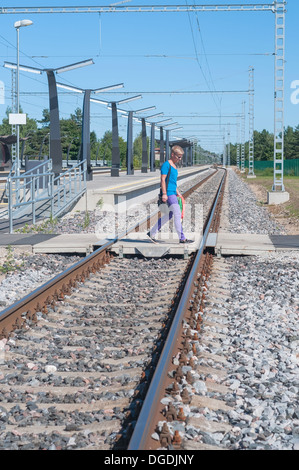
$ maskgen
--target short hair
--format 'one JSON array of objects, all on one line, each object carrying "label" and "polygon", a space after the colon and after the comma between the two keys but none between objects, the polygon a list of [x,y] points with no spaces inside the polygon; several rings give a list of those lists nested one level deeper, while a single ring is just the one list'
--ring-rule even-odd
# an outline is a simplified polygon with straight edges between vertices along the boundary
[{"label": "short hair", "polygon": [[178,145],[174,145],[171,150],[171,152],[176,152],[176,151],[180,153],[184,154],[184,151],[182,147]]}]

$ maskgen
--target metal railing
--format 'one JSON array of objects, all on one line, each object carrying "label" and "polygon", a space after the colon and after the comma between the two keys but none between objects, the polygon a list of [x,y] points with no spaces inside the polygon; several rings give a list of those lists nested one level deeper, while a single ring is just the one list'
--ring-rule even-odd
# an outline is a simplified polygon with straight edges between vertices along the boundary
[{"label": "metal railing", "polygon": [[13,228],[14,220],[24,217],[31,219],[34,225],[37,218],[55,217],[59,215],[78,199],[86,190],[86,161],[81,162],[56,177],[52,170],[52,160],[46,160],[30,170],[19,176],[12,175],[7,178],[8,211],[9,221],[9,232],[13,234]]},{"label": "metal railing", "polygon": [[51,211],[53,216],[58,216],[68,207],[78,199],[85,193],[86,189],[86,178],[87,164],[85,159],[84,161],[80,162],[71,168],[68,169],[64,172],[58,176],[54,178],[53,192],[52,203],[52,209]]},{"label": "metal railing", "polygon": [[11,168],[7,177],[6,184],[5,182],[5,187],[2,198],[3,197],[8,197],[9,188],[8,187],[8,182],[9,178],[13,177],[15,173],[16,167],[16,160],[15,160]]}]

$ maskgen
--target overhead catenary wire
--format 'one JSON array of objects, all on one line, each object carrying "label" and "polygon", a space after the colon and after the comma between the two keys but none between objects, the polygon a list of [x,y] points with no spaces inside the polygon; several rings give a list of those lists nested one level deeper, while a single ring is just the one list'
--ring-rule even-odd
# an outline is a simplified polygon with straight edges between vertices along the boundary
[{"label": "overhead catenary wire", "polygon": [[[191,31],[194,48],[196,57],[196,62],[197,62],[199,66],[205,81],[209,89],[210,93],[212,93],[212,98],[218,110],[219,111],[220,111],[219,104],[216,103],[213,93],[210,88],[209,83],[205,75],[202,67],[199,60],[197,48],[196,44],[193,30],[190,16],[190,12],[188,10],[188,18]],[[197,12],[196,14],[196,19],[198,27],[199,32],[200,32],[199,21],[198,22]],[[212,78],[210,73],[211,80],[214,88],[214,84]],[[204,49],[202,38],[202,37],[201,38],[203,49]],[[187,2],[187,0],[185,0],[186,5],[189,6]]]}]

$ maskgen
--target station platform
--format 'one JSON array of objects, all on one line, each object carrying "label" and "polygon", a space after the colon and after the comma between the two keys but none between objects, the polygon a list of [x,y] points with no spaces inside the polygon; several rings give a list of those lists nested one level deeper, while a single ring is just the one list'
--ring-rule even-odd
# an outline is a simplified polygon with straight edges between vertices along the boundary
[{"label": "station platform", "polygon": [[[102,237],[98,234],[30,234],[0,234],[0,248],[10,246],[22,251],[31,253],[66,254],[75,254],[88,255],[113,239]],[[299,236],[275,235],[271,236],[255,234],[210,233],[207,240],[207,247],[212,249],[217,256],[243,255],[255,255],[286,251],[299,251]],[[117,256],[136,255],[147,257],[162,257],[168,255],[173,255],[187,257],[199,248],[201,241],[201,233],[189,237],[195,241],[191,244],[180,244],[178,239],[161,239],[154,243],[143,233],[134,232],[121,239],[109,250]]]},{"label": "station platform", "polygon": [[[92,180],[86,182],[86,192],[74,206],[69,209],[68,213],[74,213],[78,211],[92,211],[98,208],[102,210],[116,210],[120,213],[124,213],[130,208],[135,205],[146,203],[151,200],[157,198],[160,188],[160,172],[158,169],[154,172],[141,173],[141,170],[135,170],[133,175],[127,175],[126,172],[120,172],[118,177],[112,177],[109,172],[104,172],[95,173]],[[187,182],[201,173],[205,173],[210,167],[210,165],[200,165],[191,167],[183,167],[178,169],[178,186],[183,183]],[[9,233],[8,207],[6,203],[0,206],[0,233]],[[19,229],[26,224],[31,224],[31,214],[29,213],[18,219],[14,219],[14,229]],[[37,223],[50,217],[50,204],[48,204],[48,209],[37,211],[42,214],[37,216]],[[31,211],[30,204],[27,211]]]},{"label": "station platform", "polygon": [[[133,205],[144,203],[152,199],[157,197],[160,189],[160,172],[158,169],[154,172],[141,173],[141,170],[135,170],[133,175],[128,175],[124,173],[120,173],[118,177],[111,177],[109,173],[95,174],[92,181],[87,181],[87,192],[73,208],[71,212],[89,210],[93,210],[100,206],[102,210],[108,210],[117,206],[118,212],[124,212]],[[201,166],[184,167],[178,169],[178,185],[191,179],[197,175],[209,169],[211,165],[199,165]]]}]

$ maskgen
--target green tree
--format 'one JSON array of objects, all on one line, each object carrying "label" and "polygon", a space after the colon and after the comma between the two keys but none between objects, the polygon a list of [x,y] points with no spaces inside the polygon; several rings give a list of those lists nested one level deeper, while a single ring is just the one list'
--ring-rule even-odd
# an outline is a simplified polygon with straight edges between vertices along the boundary
[{"label": "green tree", "polygon": [[258,161],[259,160],[273,160],[274,146],[274,136],[264,129],[262,132],[254,131],[254,159]]},{"label": "green tree", "polygon": [[62,148],[63,156],[66,158],[69,151],[69,160],[77,160],[80,149],[81,139],[81,125],[77,120],[75,115],[71,115],[70,119],[62,119],[60,122],[60,130],[61,134]]},{"label": "green tree", "polygon": [[295,128],[294,133],[294,158],[299,158],[299,125]]},{"label": "green tree", "polygon": [[289,126],[285,129],[284,136],[284,154],[286,159],[292,159],[299,158],[298,156],[299,152],[299,126],[296,127],[298,128],[293,129],[293,128]]},{"label": "green tree", "polygon": [[75,122],[76,122],[77,125],[81,127],[82,125],[83,114],[81,108],[76,108],[75,111],[75,113],[70,115],[70,119]]},{"label": "green tree", "polygon": [[100,141],[99,158],[100,158],[107,161],[111,164],[112,152],[112,131],[106,131]]},{"label": "green tree", "polygon": [[[142,157],[142,132],[139,133],[141,134],[138,134],[133,143],[133,155],[134,167],[141,167]],[[149,156],[149,151],[150,147],[149,142],[150,142],[148,136],[147,139],[147,148],[148,154]]]},{"label": "green tree", "polygon": [[[97,158],[105,160],[110,164],[111,164],[112,154],[112,131],[106,131],[103,136],[100,140],[99,149],[99,157]],[[120,162],[122,168],[126,166],[126,151],[127,147],[126,143],[122,137],[119,137]]]},{"label": "green tree", "polygon": [[43,109],[42,114],[43,117],[42,118],[40,121],[37,121],[44,126],[49,127],[50,123],[50,113],[49,109]]}]

